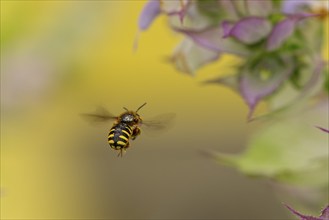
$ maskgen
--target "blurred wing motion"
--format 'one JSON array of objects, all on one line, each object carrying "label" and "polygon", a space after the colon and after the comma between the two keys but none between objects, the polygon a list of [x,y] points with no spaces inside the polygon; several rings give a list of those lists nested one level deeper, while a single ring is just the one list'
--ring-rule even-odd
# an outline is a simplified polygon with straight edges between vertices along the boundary
[{"label": "blurred wing motion", "polygon": [[166,131],[172,127],[174,123],[174,119],[176,115],[177,114],[171,113],[165,113],[167,114],[163,114],[159,115],[147,120],[143,120],[142,124],[143,128],[143,130],[147,135],[152,136],[156,135],[165,131]]},{"label": "blurred wing motion", "polygon": [[118,118],[112,114],[106,110],[106,109],[102,107],[98,107],[95,112],[96,113],[82,113],[81,116],[90,122],[106,122],[110,120],[115,120]]}]

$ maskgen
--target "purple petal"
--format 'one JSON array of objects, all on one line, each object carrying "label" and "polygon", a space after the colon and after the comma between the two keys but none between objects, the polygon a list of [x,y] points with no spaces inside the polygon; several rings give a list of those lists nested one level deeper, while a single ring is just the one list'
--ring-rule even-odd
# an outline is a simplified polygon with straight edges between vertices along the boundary
[{"label": "purple petal", "polygon": [[[271,71],[271,76],[267,79],[261,79],[260,72],[261,68],[258,72],[254,70],[246,70],[242,73],[239,86],[240,92],[242,96],[245,100],[249,107],[249,112],[248,119],[251,120],[252,115],[256,106],[260,100],[269,95],[279,88],[280,85],[290,76],[292,68],[290,67],[282,67],[276,62],[271,63],[267,63],[270,65],[265,65],[265,71]],[[269,60],[265,62],[270,62]]]},{"label": "purple petal", "polygon": [[305,18],[315,16],[317,15],[303,14],[305,15],[300,15],[290,16],[284,20],[278,23],[273,29],[267,41],[267,50],[270,51],[274,50],[280,47],[285,40],[290,36],[292,35],[298,22]]},{"label": "purple petal", "polygon": [[243,43],[250,44],[258,42],[260,40],[265,37],[270,33],[271,29],[271,23],[267,20],[265,18],[255,17],[249,17],[243,19],[236,23],[236,24],[226,36],[233,36]]},{"label": "purple petal", "polygon": [[232,29],[234,26],[235,25],[231,22],[226,21],[222,22],[223,36],[224,38],[229,37],[230,34]]},{"label": "purple petal", "polygon": [[320,217],[324,219],[325,220],[329,220],[329,204],[322,212],[322,213]]},{"label": "purple petal", "polygon": [[322,57],[316,57],[313,62],[314,66],[311,75],[307,81],[303,84],[302,89],[297,96],[292,99],[288,104],[285,104],[270,112],[265,115],[254,118],[252,119],[255,120],[262,118],[268,118],[284,110],[284,109],[288,109],[300,102],[309,98],[313,95],[317,93],[322,85],[321,76],[322,71],[325,64],[321,58]]},{"label": "purple petal", "polygon": [[223,53],[229,53],[241,56],[246,56],[250,53],[249,52],[243,45],[239,44],[231,39],[225,39],[221,37],[223,34],[223,30],[219,27],[215,27],[217,28],[212,28],[201,31],[188,30],[180,29],[174,29],[177,31],[185,34],[198,44],[201,46],[213,51]]},{"label": "purple petal", "polygon": [[[323,127],[316,126],[317,128],[327,133],[329,133],[329,129],[321,128]],[[327,212],[329,215],[329,210]]]},{"label": "purple petal", "polygon": [[300,9],[305,6],[307,6],[312,3],[312,1],[314,2],[314,0],[288,0],[284,0],[282,6],[282,12],[288,14],[292,14],[301,12]]},{"label": "purple petal", "polygon": [[140,30],[144,30],[148,29],[151,24],[154,20],[160,13],[160,2],[157,0],[151,0],[147,2],[142,11],[139,18],[138,25],[139,23],[139,28]]},{"label": "purple petal", "polygon": [[267,50],[271,51],[279,47],[280,47],[284,40],[290,36],[293,33],[297,20],[292,18],[288,18],[278,23],[274,28],[267,42]]},{"label": "purple petal", "polygon": [[289,206],[287,205],[285,205],[291,212],[297,216],[302,218],[302,219],[306,217],[308,216],[305,216],[295,210]]},{"label": "purple petal", "polygon": [[271,14],[273,6],[272,3],[272,1],[268,0],[246,0],[247,8],[248,10],[250,15],[255,16],[260,16],[265,17]]},{"label": "purple petal", "polygon": [[322,211],[322,215],[319,217],[317,217],[307,216],[300,213],[295,210],[287,205],[285,205],[293,214],[299,217],[300,217],[301,220],[329,220],[329,206],[328,206]]},{"label": "purple petal", "polygon": [[217,60],[220,54],[211,50],[207,49],[196,44],[192,41],[189,39],[185,39],[176,49],[171,60],[173,61],[178,70],[191,74],[192,74],[199,68],[204,65],[214,61],[215,60]]},{"label": "purple petal", "polygon": [[287,205],[285,205],[292,213],[301,218],[301,220],[321,220],[320,218],[316,218],[311,216],[307,216],[300,213],[295,210]]}]

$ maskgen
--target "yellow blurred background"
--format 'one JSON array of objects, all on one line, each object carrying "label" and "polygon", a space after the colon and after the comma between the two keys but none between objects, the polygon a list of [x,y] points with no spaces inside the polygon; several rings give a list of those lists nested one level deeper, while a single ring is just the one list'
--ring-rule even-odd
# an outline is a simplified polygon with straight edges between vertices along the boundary
[{"label": "yellow blurred background", "polygon": [[[150,30],[141,34],[138,50],[133,52],[133,42],[137,32],[137,19],[145,1],[119,1],[1,1],[1,197],[1,219],[8,219],[183,219],[271,219],[287,219],[290,215],[276,198],[265,180],[247,178],[231,169],[218,165],[198,152],[204,148],[231,153],[240,152],[245,146],[247,131],[251,128],[246,123],[247,108],[241,98],[227,88],[215,86],[203,86],[202,82],[230,72],[235,60],[230,56],[199,71],[195,78],[181,73],[166,61],[182,37],[170,31],[164,17],[157,19]],[[177,116],[174,127],[165,134],[152,138],[142,134],[132,145],[123,158],[116,158],[117,153],[107,145],[107,134],[112,124],[90,125],[79,117],[80,113],[94,111],[96,106],[103,105],[115,114],[120,114],[124,107],[135,109],[145,102],[149,103],[139,112],[144,119],[161,113],[174,112]]]}]

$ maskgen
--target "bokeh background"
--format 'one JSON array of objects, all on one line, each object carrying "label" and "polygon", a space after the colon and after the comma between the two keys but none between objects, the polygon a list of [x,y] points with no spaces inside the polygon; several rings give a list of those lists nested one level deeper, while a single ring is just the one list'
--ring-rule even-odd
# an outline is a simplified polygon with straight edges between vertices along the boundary
[{"label": "bokeh background", "polygon": [[[216,63],[203,68],[195,78],[181,73],[168,63],[168,58],[181,38],[169,30],[166,19],[161,16],[149,31],[140,35],[138,49],[134,52],[133,45],[137,30],[137,20],[145,0],[113,1],[1,1],[1,219],[208,219],[292,219],[291,215],[282,205],[282,201],[276,197],[269,183],[265,180],[246,177],[230,168],[219,165],[201,153],[202,150],[213,150],[236,154],[244,149],[249,131],[253,125],[246,123],[247,108],[244,102],[232,91],[224,87],[202,85],[203,81],[225,74],[237,60],[229,56]],[[121,114],[123,106],[134,110],[144,102],[148,103],[140,112],[145,119],[163,113],[173,112],[177,114],[174,127],[167,132],[153,138],[143,134],[133,142],[131,147],[123,158],[116,158],[117,153],[107,145],[107,135],[112,123],[92,125],[83,120],[78,114],[94,111],[96,106],[102,105],[115,114]],[[262,104],[258,110],[263,110]]]}]

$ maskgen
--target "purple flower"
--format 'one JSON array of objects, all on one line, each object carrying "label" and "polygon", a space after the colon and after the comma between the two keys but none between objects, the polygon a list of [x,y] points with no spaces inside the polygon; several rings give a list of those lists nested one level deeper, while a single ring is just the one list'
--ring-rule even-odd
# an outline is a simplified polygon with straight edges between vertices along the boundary
[{"label": "purple flower", "polygon": [[[208,1],[198,0],[193,1],[185,0],[158,1],[154,0],[148,2],[141,14],[139,25],[140,30],[146,30],[157,16],[161,14],[167,16],[172,30],[181,34],[186,37],[173,54],[172,61],[178,70],[194,75],[198,69],[207,64],[216,61],[221,58],[223,54],[230,54],[241,57],[243,61],[236,67],[235,80],[229,80],[236,82],[233,89],[239,93],[249,107],[249,120],[254,110],[259,102],[276,93],[288,81],[295,85],[303,96],[309,91],[314,91],[309,88],[317,85],[318,79],[318,62],[307,62],[307,60],[319,60],[323,43],[321,39],[314,41],[323,31],[321,20],[316,18],[320,15],[319,11],[321,7],[312,0],[288,0],[280,2],[273,0],[247,0],[241,1],[219,0]],[[225,79],[216,79],[208,82],[229,85]],[[265,79],[263,73],[269,73]]]}]

